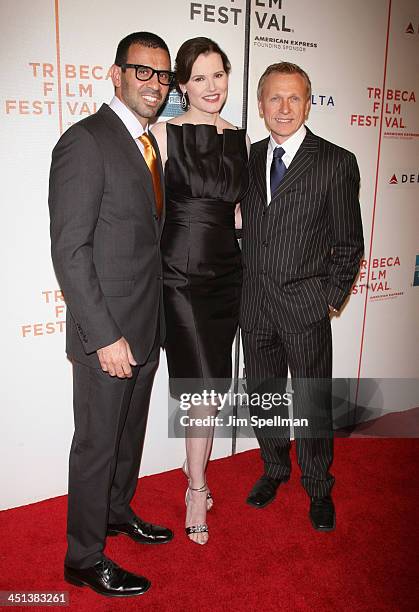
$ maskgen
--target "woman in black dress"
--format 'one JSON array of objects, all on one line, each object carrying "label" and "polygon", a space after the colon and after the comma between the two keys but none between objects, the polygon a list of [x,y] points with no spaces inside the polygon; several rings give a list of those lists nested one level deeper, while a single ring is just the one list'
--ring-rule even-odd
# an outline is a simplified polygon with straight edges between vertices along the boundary
[{"label": "woman in black dress", "polygon": [[[182,93],[182,105],[187,109],[184,114],[165,123],[157,123],[152,130],[159,144],[165,171],[166,201],[166,219],[162,239],[162,250],[164,270],[164,299],[167,331],[166,348],[171,394],[178,398],[184,392],[208,390],[227,391],[230,385],[232,344],[237,329],[242,275],[240,250],[235,235],[235,217],[240,216],[238,203],[248,188],[248,144],[244,130],[236,128],[221,117],[220,112],[227,98],[230,66],[227,56],[216,43],[207,38],[200,37],[186,41],[179,50],[175,67],[179,89]],[[192,541],[204,545],[208,539],[206,513],[213,501],[206,484],[205,472],[212,445],[213,428],[207,427],[199,438],[186,431],[186,459],[183,470],[188,478],[186,532]],[[193,416],[214,414],[216,407],[201,406],[194,410]]]}]

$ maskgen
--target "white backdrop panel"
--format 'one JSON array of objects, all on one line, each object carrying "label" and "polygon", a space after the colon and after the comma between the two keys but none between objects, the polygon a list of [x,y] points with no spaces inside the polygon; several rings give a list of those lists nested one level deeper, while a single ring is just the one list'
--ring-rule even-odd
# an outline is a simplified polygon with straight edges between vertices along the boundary
[{"label": "white backdrop panel", "polygon": [[[0,64],[4,78],[2,88],[2,117],[3,129],[0,152],[4,172],[3,185],[8,215],[2,231],[2,245],[8,264],[5,273],[8,299],[2,302],[2,317],[7,323],[5,331],[8,354],[2,369],[6,383],[1,390],[2,419],[1,476],[0,509],[65,493],[67,485],[67,457],[72,435],[71,368],[64,355],[64,332],[65,311],[61,297],[53,293],[59,289],[50,261],[49,228],[47,201],[49,168],[51,151],[62,129],[83,118],[112,97],[113,88],[107,72],[114,59],[117,43],[128,33],[139,30],[155,31],[167,41],[174,60],[177,49],[185,39],[199,35],[214,38],[226,52],[233,66],[225,116],[237,125],[242,122],[244,47],[244,0],[227,3],[216,0],[212,3],[215,9],[206,11],[196,3],[193,15],[190,2],[182,0],[156,1],[151,9],[148,0],[120,0],[116,2],[84,2],[80,0],[1,2],[0,17],[5,32],[2,38]],[[157,375],[152,398],[149,423],[142,467],[143,475],[180,466],[184,452],[184,440],[167,440],[167,371],[163,354],[162,363]],[[229,454],[231,441],[216,440],[214,457]],[[228,11],[218,11],[226,3]],[[19,37],[13,24],[19,24]]]},{"label": "white backdrop panel", "polygon": [[[178,46],[189,37],[200,35],[212,37],[226,50],[232,64],[229,99],[223,115],[235,124],[242,124],[246,0],[212,0],[211,4],[181,0],[164,1],[130,0],[85,3],[80,0],[17,0],[0,3],[3,34],[0,44],[2,136],[0,150],[6,218],[1,231],[6,292],[0,307],[7,350],[3,353],[1,401],[2,444],[0,457],[1,483],[0,509],[65,493],[67,485],[67,457],[72,433],[71,368],[65,358],[63,326],[65,311],[50,260],[47,200],[50,153],[62,129],[93,112],[103,101],[108,102],[114,93],[106,72],[113,61],[117,43],[125,34],[137,30],[154,30],[168,42],[174,60]],[[418,76],[419,10],[416,0],[392,1],[386,89],[413,92],[415,100],[400,101],[401,107],[384,112],[391,125],[380,133],[379,118],[382,100],[375,107],[374,88],[383,88],[389,0],[338,2],[331,0],[251,0],[248,130],[252,141],[265,137],[266,131],[256,109],[256,84],[268,64],[284,59],[298,63],[310,74],[313,84],[313,104],[308,125],[316,133],[356,153],[362,176],[361,202],[368,262],[377,164],[379,160],[378,186],[363,351],[361,345],[367,278],[362,276],[341,316],[333,320],[335,375],[356,377],[361,360],[361,376],[418,376],[418,337],[419,287],[413,284],[415,261],[419,255],[418,226]],[[163,354],[153,393],[142,470],[143,475],[177,467],[183,458],[183,440],[167,440],[167,371]],[[231,440],[216,440],[214,457],[229,454]],[[255,446],[254,440],[238,440],[238,450]]]}]

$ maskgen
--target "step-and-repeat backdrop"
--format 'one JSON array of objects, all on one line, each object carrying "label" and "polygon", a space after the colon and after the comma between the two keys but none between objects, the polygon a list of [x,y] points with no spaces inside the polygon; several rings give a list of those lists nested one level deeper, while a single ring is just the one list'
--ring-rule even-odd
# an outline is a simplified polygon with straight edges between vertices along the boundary
[{"label": "step-and-repeat backdrop", "polygon": [[[333,319],[335,376],[349,378],[418,378],[419,246],[419,122],[418,118],[419,32],[419,8],[416,0],[378,0],[343,2],[330,0],[213,0],[209,3],[186,0],[126,0],[85,3],[80,0],[4,0],[0,5],[3,33],[0,44],[2,137],[0,143],[4,221],[2,225],[3,293],[0,316],[3,323],[1,407],[1,509],[65,493],[67,485],[67,458],[72,432],[71,366],[64,355],[65,305],[51,265],[47,197],[51,151],[60,134],[72,124],[94,112],[114,94],[109,74],[118,41],[131,31],[150,30],[164,37],[175,57],[177,48],[187,38],[202,35],[214,38],[227,53],[232,63],[229,98],[223,115],[238,126],[246,122],[252,142],[267,135],[256,108],[256,83],[267,65],[284,59],[299,64],[310,74],[313,85],[312,108],[308,124],[314,132],[356,153],[361,171],[361,203],[366,245],[365,257],[351,297],[341,315]],[[167,371],[163,356],[154,388],[142,471],[143,475],[177,467],[183,459],[183,440],[167,438]],[[417,396],[388,406],[381,396],[382,408],[403,410],[418,404]],[[225,438],[215,440],[214,457],[229,454],[232,442]],[[163,116],[170,117],[180,111],[178,95],[172,92]],[[255,445],[254,440],[238,440],[238,451]],[[360,406],[366,398],[356,397]]]}]

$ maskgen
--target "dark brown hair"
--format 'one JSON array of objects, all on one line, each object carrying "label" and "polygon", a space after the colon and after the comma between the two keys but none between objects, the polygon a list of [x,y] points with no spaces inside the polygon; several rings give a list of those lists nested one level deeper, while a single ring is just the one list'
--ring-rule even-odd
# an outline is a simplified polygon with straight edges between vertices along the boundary
[{"label": "dark brown hair", "polygon": [[219,54],[222,60],[224,70],[228,75],[231,70],[231,65],[225,52],[221,49],[217,43],[210,39],[205,37],[197,37],[188,40],[183,43],[179,49],[176,57],[175,64],[176,80],[177,84],[184,84],[189,81],[191,74],[193,65],[199,55],[203,54],[206,55],[212,53]]},{"label": "dark brown hair", "polygon": [[257,91],[257,96],[258,100],[260,100],[264,83],[267,78],[270,74],[276,73],[283,74],[299,74],[304,80],[306,84],[307,92],[307,99],[310,100],[311,98],[311,83],[310,79],[308,75],[302,68],[295,64],[288,62],[281,62],[269,65],[262,75],[259,80]]}]

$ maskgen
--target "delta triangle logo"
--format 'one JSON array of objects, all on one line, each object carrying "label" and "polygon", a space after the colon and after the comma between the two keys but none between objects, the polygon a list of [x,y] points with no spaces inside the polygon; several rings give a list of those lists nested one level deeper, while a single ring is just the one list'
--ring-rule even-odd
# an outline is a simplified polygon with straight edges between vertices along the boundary
[{"label": "delta triangle logo", "polygon": [[410,34],[414,34],[415,32],[414,28],[411,22],[410,22],[407,27],[405,31],[405,33]]},{"label": "delta triangle logo", "polygon": [[395,174],[394,173],[389,182],[389,184],[398,184],[398,182],[397,178]]}]

